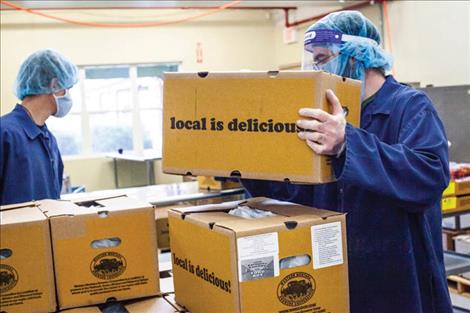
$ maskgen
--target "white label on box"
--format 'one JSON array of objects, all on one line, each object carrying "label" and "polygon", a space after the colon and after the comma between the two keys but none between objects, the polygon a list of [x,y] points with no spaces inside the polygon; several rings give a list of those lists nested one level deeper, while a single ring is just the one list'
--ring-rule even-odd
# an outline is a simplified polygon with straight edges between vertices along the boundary
[{"label": "white label on box", "polygon": [[278,233],[274,232],[270,233],[238,238],[237,241],[238,263],[239,277],[240,282],[261,279],[271,277],[279,276],[279,252]]},{"label": "white label on box", "polygon": [[343,264],[343,254],[342,235],[341,222],[334,222],[325,224],[311,226],[312,253],[313,261],[313,268],[318,269],[336,265]]}]

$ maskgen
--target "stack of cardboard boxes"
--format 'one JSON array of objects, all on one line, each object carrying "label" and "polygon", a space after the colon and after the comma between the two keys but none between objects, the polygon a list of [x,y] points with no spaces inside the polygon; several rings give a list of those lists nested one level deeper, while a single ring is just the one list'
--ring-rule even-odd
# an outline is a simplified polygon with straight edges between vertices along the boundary
[{"label": "stack of cardboard boxes", "polygon": [[[342,313],[349,312],[349,300],[346,231],[345,217],[342,213],[326,211],[265,198],[254,198],[249,200],[186,208],[174,208],[169,211],[171,247],[176,302],[193,313],[224,312],[321,312]],[[326,89],[332,89],[339,98],[349,123],[359,126],[360,82],[321,72],[275,72],[166,74],[164,88],[164,115],[163,170],[167,173],[247,178],[307,183],[322,183],[335,181],[330,158],[314,154],[297,135],[299,129],[296,125],[299,109],[306,107],[330,110],[325,94]],[[239,206],[275,215],[252,219],[246,219],[228,213]]]},{"label": "stack of cardboard boxes", "polygon": [[[470,210],[470,179],[466,178],[460,179],[452,180],[444,191],[441,205],[443,214],[456,213],[459,215],[455,216],[443,218],[442,224],[443,228],[443,241],[444,249],[459,252],[470,251],[470,238],[470,213],[463,213],[465,211]],[[458,214],[460,212],[463,214]]]},{"label": "stack of cardboard boxes", "polygon": [[62,309],[72,308],[155,295],[159,294],[159,286],[155,221],[154,208],[148,204],[124,196],[110,199],[90,200],[78,202],[48,200],[1,207],[1,283],[0,304],[2,312],[54,312],[57,308]]}]

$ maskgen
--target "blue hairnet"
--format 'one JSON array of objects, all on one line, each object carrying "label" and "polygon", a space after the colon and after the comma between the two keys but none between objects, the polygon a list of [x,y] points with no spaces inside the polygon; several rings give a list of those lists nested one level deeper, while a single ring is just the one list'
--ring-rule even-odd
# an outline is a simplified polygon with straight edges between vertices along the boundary
[{"label": "blue hairnet", "polygon": [[[333,30],[342,32],[344,34],[355,36],[366,37],[376,41],[378,45],[371,45],[370,43],[359,41],[351,41],[343,43],[339,48],[338,67],[338,75],[346,76],[364,81],[365,69],[374,68],[380,68],[388,71],[392,65],[392,57],[379,46],[381,43],[381,37],[375,25],[361,13],[357,11],[341,11],[332,13],[321,19],[308,28],[307,32],[314,30]],[[348,70],[350,57],[354,58],[357,62],[355,68]]]},{"label": "blue hairnet", "polygon": [[[17,97],[22,100],[28,95],[49,94],[58,90],[71,88],[78,80],[78,72],[77,67],[60,53],[56,51],[48,49],[44,49],[31,54],[22,64],[18,73],[14,86],[14,92]],[[54,78],[56,82],[52,84],[51,83]]]}]

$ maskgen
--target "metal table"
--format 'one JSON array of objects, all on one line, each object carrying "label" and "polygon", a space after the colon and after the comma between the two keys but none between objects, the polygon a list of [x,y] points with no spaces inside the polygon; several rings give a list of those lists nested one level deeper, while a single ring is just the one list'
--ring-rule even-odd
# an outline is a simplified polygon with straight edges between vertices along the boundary
[{"label": "metal table", "polygon": [[147,178],[148,185],[155,185],[154,161],[162,159],[161,155],[154,154],[144,153],[144,155],[137,155],[123,152],[125,153],[109,153],[105,156],[113,159],[114,171],[115,184],[116,188],[119,188],[118,165],[117,167],[118,160],[121,160],[135,162],[142,162],[146,164]]},{"label": "metal table", "polygon": [[61,198],[65,200],[74,200],[91,197],[92,198],[111,197],[125,194],[131,197],[141,199],[154,205],[161,206],[175,204],[181,202],[207,199],[238,195],[243,195],[245,191],[241,188],[214,191],[200,190],[199,187],[198,182],[181,182],[183,183],[164,184],[140,187],[117,189],[95,191],[86,193],[68,194],[62,195]]},{"label": "metal table", "polygon": [[444,261],[446,273],[447,276],[452,275],[454,275],[466,272],[470,272],[470,255],[462,254],[449,251],[445,251],[444,254]]}]

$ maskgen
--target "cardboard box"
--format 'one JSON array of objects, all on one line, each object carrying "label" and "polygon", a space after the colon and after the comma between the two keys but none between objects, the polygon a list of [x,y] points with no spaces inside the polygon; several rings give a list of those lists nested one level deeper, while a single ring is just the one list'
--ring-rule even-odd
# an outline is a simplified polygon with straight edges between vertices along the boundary
[{"label": "cardboard box", "polygon": [[[459,230],[470,229],[470,213],[465,213],[467,214],[462,214],[457,217],[458,216],[447,217],[442,219],[442,227],[445,228],[455,230]],[[458,217],[460,220],[460,225],[458,225],[457,220]]]},{"label": "cardboard box", "polygon": [[[244,201],[238,201],[221,204],[170,210],[169,215],[172,259],[176,302],[194,313],[229,312],[321,312],[342,313],[349,312],[349,293],[345,215],[337,212],[332,212],[264,198],[254,198]],[[275,212],[277,216],[249,219],[234,216],[227,213],[230,209],[237,207],[240,203],[248,207]],[[309,261],[303,265],[290,268],[282,268],[287,257],[303,256]]]},{"label": "cardboard box", "polygon": [[335,181],[329,157],[317,156],[297,135],[298,130],[295,123],[300,117],[298,113],[300,108],[309,107],[331,111],[325,93],[327,89],[332,89],[341,101],[346,113],[348,122],[359,127],[361,86],[360,81],[343,78],[325,72],[303,71],[284,72],[186,73],[164,73],[163,168],[164,173],[227,177],[232,176],[246,178],[297,182],[302,183],[322,183]]},{"label": "cardboard box", "polygon": [[470,230],[461,230],[445,229],[445,227],[442,231],[443,245],[443,249],[447,251],[455,251],[455,249],[454,238],[458,236],[463,235],[470,234]]},{"label": "cardboard box", "polygon": [[179,205],[174,205],[158,207],[155,208],[156,233],[157,234],[158,248],[161,249],[169,249],[170,247],[169,227],[168,220],[168,210],[175,208],[186,207],[191,206],[187,204],[181,204]]},{"label": "cardboard box", "polygon": [[455,248],[455,252],[465,254],[469,254],[470,256],[470,235],[461,235],[454,237]]},{"label": "cardboard box", "polygon": [[159,208],[155,208],[156,235],[157,237],[158,245],[159,249],[169,249],[170,245],[169,233],[168,216],[168,207],[161,207]]},{"label": "cardboard box", "polygon": [[7,257],[0,260],[0,311],[11,313],[25,313],[54,312],[56,308],[54,278],[49,226],[47,219],[34,203],[30,202],[16,205],[0,207],[0,245],[1,255]]},{"label": "cardboard box", "polygon": [[179,312],[172,304],[162,297],[153,297],[151,298],[143,299],[119,302],[109,303],[96,306],[86,307],[66,310],[60,311],[66,313],[101,313],[105,312],[128,313],[142,313],[146,312],[167,313],[174,313]]},{"label": "cardboard box", "polygon": [[200,190],[222,190],[229,189],[242,188],[242,186],[238,181],[224,180],[216,180],[215,177],[209,176],[197,176],[197,180],[199,185]]},{"label": "cardboard box", "polygon": [[446,197],[441,199],[441,208],[444,214],[445,213],[451,213],[458,212],[470,209],[470,195],[466,196],[448,197]]},{"label": "cardboard box", "polygon": [[[121,300],[156,295],[159,291],[156,232],[154,209],[150,204],[125,197],[107,199],[77,203],[66,201],[45,200],[40,202],[40,208],[49,218],[52,240],[58,302],[61,309],[104,303],[110,300]],[[112,239],[118,244],[110,247],[106,246],[100,248],[96,244],[99,240]]]},{"label": "cardboard box", "polygon": [[451,180],[447,188],[444,190],[443,195],[445,197],[454,196],[458,196],[470,194],[470,180],[468,177],[464,179]]}]

